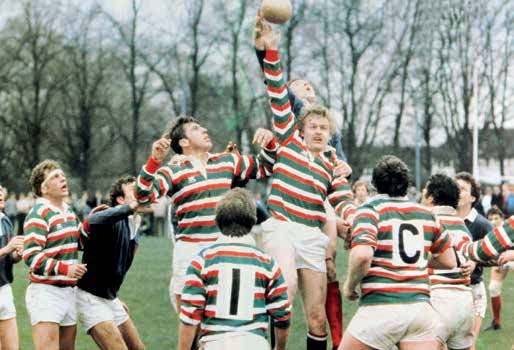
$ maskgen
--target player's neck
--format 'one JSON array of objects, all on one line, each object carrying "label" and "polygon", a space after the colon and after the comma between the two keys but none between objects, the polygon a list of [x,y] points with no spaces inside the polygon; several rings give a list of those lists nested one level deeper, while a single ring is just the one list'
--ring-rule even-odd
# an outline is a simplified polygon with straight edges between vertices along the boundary
[{"label": "player's neck", "polygon": [[467,217],[470,212],[472,208],[472,207],[467,205],[462,207],[458,206],[457,209],[457,215],[463,219]]},{"label": "player's neck", "polygon": [[199,160],[203,163],[205,164],[207,162],[208,156],[209,155],[207,151],[197,149],[199,150],[189,150],[186,152],[184,152],[185,155],[191,157],[193,157]]},{"label": "player's neck", "polygon": [[64,210],[65,205],[64,198],[60,197],[57,197],[45,195],[42,197],[50,202],[50,204],[51,204],[61,210]]}]

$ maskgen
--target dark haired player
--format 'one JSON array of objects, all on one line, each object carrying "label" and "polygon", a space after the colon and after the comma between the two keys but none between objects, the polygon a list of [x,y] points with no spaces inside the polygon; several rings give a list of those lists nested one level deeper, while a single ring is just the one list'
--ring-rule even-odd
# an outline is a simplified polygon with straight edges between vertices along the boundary
[{"label": "dark haired player", "polygon": [[[179,308],[181,292],[184,284],[185,274],[191,260],[199,251],[217,240],[219,232],[214,220],[214,210],[218,201],[231,187],[234,180],[260,179],[270,175],[275,156],[276,146],[271,132],[264,129],[257,129],[253,142],[265,147],[258,156],[241,155],[237,153],[209,153],[212,145],[208,132],[197,120],[191,117],[180,117],[175,122],[166,136],[153,143],[151,156],[140,172],[136,184],[136,197],[141,204],[151,203],[161,196],[167,195],[171,197],[178,221],[178,226],[175,235],[175,247],[173,257],[173,273],[170,293],[175,295],[177,308]],[[171,147],[178,154],[183,155],[177,162],[163,165],[163,161]]]},{"label": "dark haired player", "polygon": [[[494,228],[474,207],[480,201],[480,185],[469,173],[461,172],[456,175],[455,178],[460,190],[460,196],[457,211],[458,215],[463,218],[466,225],[472,236],[474,241],[481,239]],[[471,286],[473,295],[475,318],[473,330],[474,336],[474,345],[472,349],[474,349],[479,334],[482,321],[484,319],[487,307],[487,299],[485,287],[482,276],[483,272],[483,268],[482,264],[478,264],[471,276]]]},{"label": "dark haired player", "polygon": [[110,193],[110,208],[104,207],[95,210],[104,209],[91,214],[84,220],[82,232],[84,248],[83,263],[87,264],[88,270],[77,284],[77,308],[78,318],[99,347],[106,350],[141,350],[145,348],[131,319],[125,309],[126,307],[118,297],[118,292],[131,265],[138,245],[139,230],[141,219],[135,212],[139,205],[134,196],[135,188],[135,178],[131,176],[126,176],[118,179],[113,183]]},{"label": "dark haired player", "polygon": [[[406,195],[409,182],[409,172],[407,166],[395,156],[385,156],[373,167],[372,182],[378,193],[358,208],[355,217],[352,238],[352,247],[349,258],[348,276],[343,289],[344,296],[351,300],[357,300],[359,296],[355,289],[360,284],[360,306],[347,328],[339,349],[349,350],[388,349],[397,346],[401,349],[437,349],[438,345],[435,329],[438,320],[437,315],[430,304],[430,285],[427,265],[437,264],[442,268],[453,269],[456,265],[455,255],[451,246],[450,238],[430,210],[419,204],[407,201]],[[432,255],[429,261],[429,251]]]},{"label": "dark haired player", "polygon": [[464,257],[461,250],[464,244],[472,241],[472,237],[465,225],[463,219],[458,216],[456,210],[459,199],[459,189],[454,179],[442,174],[435,174],[430,177],[423,191],[422,202],[430,207],[445,230],[449,234],[456,253],[458,266],[452,270],[442,269],[429,269],[431,286],[431,303],[439,315],[440,320],[436,329],[437,336],[440,341],[439,349],[444,350],[446,343],[448,350],[459,350],[470,349],[473,343],[473,324],[474,320],[473,305],[473,300],[471,292],[469,275],[463,273],[462,267],[467,267],[469,274],[475,265]]}]

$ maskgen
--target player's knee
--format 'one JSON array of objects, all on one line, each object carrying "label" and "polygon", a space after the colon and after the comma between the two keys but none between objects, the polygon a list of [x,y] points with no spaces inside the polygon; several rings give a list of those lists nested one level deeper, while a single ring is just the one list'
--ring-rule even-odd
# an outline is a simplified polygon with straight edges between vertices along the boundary
[{"label": "player's knee", "polygon": [[138,343],[128,348],[130,349],[127,350],[146,350],[146,349],[145,345],[141,342]]},{"label": "player's knee", "polygon": [[323,333],[325,331],[326,319],[326,315],[324,310],[322,309],[318,310],[316,307],[316,310],[311,310],[308,314],[308,322],[309,330],[317,334]]},{"label": "player's knee", "polygon": [[503,282],[494,280],[491,280],[489,284],[489,288],[490,296],[493,297],[497,297],[501,295],[501,290]]}]

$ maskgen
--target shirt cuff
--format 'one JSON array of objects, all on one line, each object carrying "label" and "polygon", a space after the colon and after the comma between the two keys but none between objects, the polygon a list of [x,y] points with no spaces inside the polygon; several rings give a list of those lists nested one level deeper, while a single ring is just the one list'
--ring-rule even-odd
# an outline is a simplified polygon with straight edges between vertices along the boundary
[{"label": "shirt cuff", "polygon": [[69,270],[69,265],[66,264],[62,262],[58,262],[58,273],[61,275],[67,275]]},{"label": "shirt cuff", "polygon": [[266,54],[265,59],[268,61],[274,62],[279,60],[279,51],[277,50],[266,50]]},{"label": "shirt cuff", "polygon": [[162,164],[162,162],[160,161],[155,160],[151,155],[146,164],[146,171],[149,173],[154,174],[159,168]]}]

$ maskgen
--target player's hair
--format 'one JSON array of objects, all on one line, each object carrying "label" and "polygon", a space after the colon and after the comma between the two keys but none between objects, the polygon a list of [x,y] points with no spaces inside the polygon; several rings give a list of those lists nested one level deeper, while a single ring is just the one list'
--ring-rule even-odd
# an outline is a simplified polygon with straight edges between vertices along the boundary
[{"label": "player's hair", "polygon": [[335,131],[335,121],[333,117],[332,112],[327,108],[321,105],[317,104],[307,105],[303,107],[298,118],[298,126],[300,130],[303,130],[306,121],[309,117],[314,116],[322,117],[326,118],[329,122],[330,134],[332,135]]},{"label": "player's hair", "polygon": [[387,194],[392,197],[404,196],[406,195],[409,183],[409,169],[405,163],[402,160],[395,156],[387,155],[381,158],[374,167],[372,174],[372,183],[379,194]]},{"label": "player's hair", "polygon": [[357,188],[361,186],[365,187],[368,193],[369,193],[369,189],[368,184],[365,180],[357,180],[354,184],[352,188],[353,193],[355,193]]},{"label": "player's hair", "polygon": [[179,141],[184,138],[186,138],[184,126],[189,123],[199,123],[199,121],[193,117],[189,116],[181,116],[177,118],[169,128],[167,132],[170,138],[171,143],[171,147],[175,153],[179,154],[183,154],[182,148],[179,144]]},{"label": "player's hair", "polygon": [[234,188],[225,194],[225,196],[217,203],[215,220],[222,233],[227,236],[240,237],[248,234],[257,221],[257,212],[255,200],[250,192],[242,188]]},{"label": "player's hair", "polygon": [[456,182],[451,178],[443,174],[433,174],[429,179],[426,186],[426,195],[427,197],[431,196],[433,199],[433,204],[439,206],[450,206],[456,209],[458,204],[460,193],[459,187]]},{"label": "player's hair", "polygon": [[117,198],[118,196],[124,197],[123,186],[122,188],[123,185],[132,183],[136,181],[135,177],[133,176],[127,175],[117,179],[111,186],[110,193],[109,192],[110,200],[110,205],[113,207],[118,205]]},{"label": "player's hair", "polygon": [[478,203],[479,203],[480,195],[480,185],[473,177],[470,173],[466,172],[459,172],[455,177],[456,180],[461,180],[466,182],[470,184],[471,188],[471,194],[474,198],[475,196],[475,202],[472,204],[474,205]]},{"label": "player's hair", "polygon": [[497,215],[501,217],[503,220],[505,217],[505,215],[501,209],[496,206],[492,206],[487,212],[486,217],[489,218],[489,216],[493,215]]},{"label": "player's hair", "polygon": [[50,159],[46,159],[35,166],[32,170],[29,182],[31,186],[33,194],[38,197],[42,197],[41,186],[45,179],[45,175],[46,173],[56,169],[61,169],[60,165],[55,161]]}]

